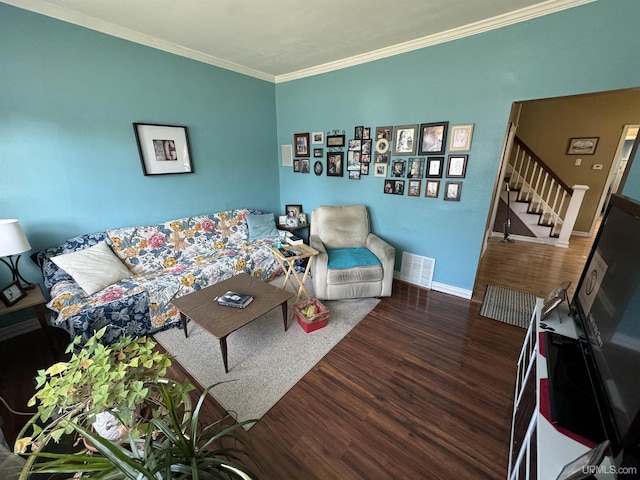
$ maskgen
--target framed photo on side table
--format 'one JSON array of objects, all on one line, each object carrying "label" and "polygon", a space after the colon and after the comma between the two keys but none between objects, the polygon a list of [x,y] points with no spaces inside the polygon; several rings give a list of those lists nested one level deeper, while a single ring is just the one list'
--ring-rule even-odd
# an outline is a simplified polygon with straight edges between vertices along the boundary
[{"label": "framed photo on side table", "polygon": [[27,295],[18,282],[16,281],[7,286],[0,291],[0,298],[7,307],[12,306]]},{"label": "framed photo on side table", "polygon": [[302,205],[298,204],[286,204],[285,207],[285,213],[288,218],[295,218],[297,222],[299,215],[302,211]]},{"label": "framed photo on side table", "polygon": [[192,163],[190,153],[187,128],[183,126],[161,125],[151,124],[133,123],[134,130],[144,175],[155,175],[174,174],[193,173]]}]

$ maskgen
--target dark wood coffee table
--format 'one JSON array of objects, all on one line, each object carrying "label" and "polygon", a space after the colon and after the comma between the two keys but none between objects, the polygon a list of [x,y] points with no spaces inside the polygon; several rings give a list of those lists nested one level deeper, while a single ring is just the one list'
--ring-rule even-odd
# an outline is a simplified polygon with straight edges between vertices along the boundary
[{"label": "dark wood coffee table", "polygon": [[[288,312],[287,301],[294,296],[291,292],[275,287],[266,282],[243,273],[203,289],[173,300],[173,304],[180,311],[185,337],[188,337],[187,324],[187,317],[195,322],[219,339],[225,372],[228,373],[227,346],[227,336],[280,305],[282,309],[285,332],[288,327]],[[222,306],[214,300],[228,291],[233,291],[251,295],[255,298],[244,309]]]}]

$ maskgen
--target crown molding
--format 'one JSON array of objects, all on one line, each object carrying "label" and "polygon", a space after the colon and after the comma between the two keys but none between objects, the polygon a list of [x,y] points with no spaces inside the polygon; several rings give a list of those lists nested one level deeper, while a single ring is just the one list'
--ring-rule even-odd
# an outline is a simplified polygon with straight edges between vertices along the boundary
[{"label": "crown molding", "polygon": [[300,79],[354,66],[412,51],[471,36],[540,17],[593,2],[598,0],[548,0],[548,1],[529,7],[435,34],[347,58],[286,74],[275,76],[275,84]]},{"label": "crown molding", "polygon": [[273,83],[275,80],[275,76],[191,49],[148,35],[85,15],[54,5],[40,2],[35,3],[29,0],[2,0],[2,2],[30,11],[83,27],[109,35],[194,60]]},{"label": "crown molding", "polygon": [[598,0],[551,0],[525,8],[436,34],[332,62],[281,75],[273,75],[206,54],[107,22],[71,11],[52,4],[27,0],[1,0],[4,3],[103,33],[153,48],[273,83],[282,83],[350,67],[401,54],[482,33],[597,1]]}]

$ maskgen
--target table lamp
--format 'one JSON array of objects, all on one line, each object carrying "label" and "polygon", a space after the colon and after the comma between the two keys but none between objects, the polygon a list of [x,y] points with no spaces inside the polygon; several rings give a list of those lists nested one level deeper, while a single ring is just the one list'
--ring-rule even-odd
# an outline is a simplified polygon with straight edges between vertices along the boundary
[{"label": "table lamp", "polygon": [[19,272],[18,269],[20,254],[31,249],[31,246],[22,229],[17,219],[0,219],[0,257],[8,257],[8,261],[3,258],[0,258],[1,261],[8,266],[12,274],[13,282],[18,282],[23,289],[33,288],[33,284],[25,280]]}]

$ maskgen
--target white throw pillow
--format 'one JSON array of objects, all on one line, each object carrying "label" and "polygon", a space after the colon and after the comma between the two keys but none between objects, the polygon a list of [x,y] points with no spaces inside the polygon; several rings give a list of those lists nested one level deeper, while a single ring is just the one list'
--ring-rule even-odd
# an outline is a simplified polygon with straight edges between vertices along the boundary
[{"label": "white throw pillow", "polygon": [[125,278],[132,277],[131,273],[105,242],[100,242],[94,246],[74,252],[50,258],[53,262],[69,274],[84,291],[87,295],[91,295]]}]

